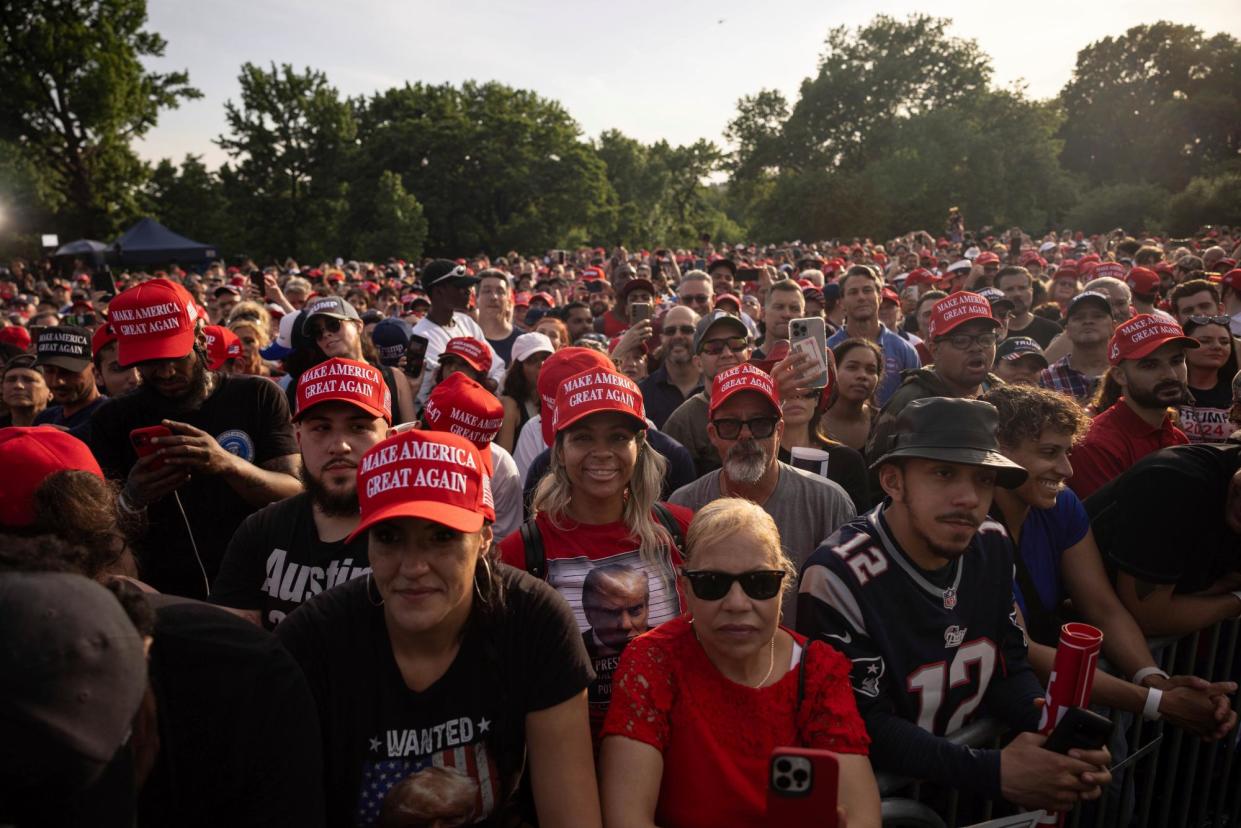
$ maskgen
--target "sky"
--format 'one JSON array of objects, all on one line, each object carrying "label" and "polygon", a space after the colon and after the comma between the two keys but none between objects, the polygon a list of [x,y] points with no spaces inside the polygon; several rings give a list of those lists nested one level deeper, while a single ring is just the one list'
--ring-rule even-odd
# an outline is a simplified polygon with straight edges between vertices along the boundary
[{"label": "sky", "polygon": [[724,145],[723,132],[740,98],[764,88],[777,88],[793,103],[802,80],[814,73],[828,31],[835,26],[860,27],[881,12],[899,18],[917,12],[953,19],[952,36],[975,39],[992,58],[996,86],[1023,84],[1032,98],[1053,97],[1071,76],[1077,52],[1090,43],[1160,19],[1197,26],[1207,32],[1241,34],[1241,2],[1231,0],[1042,0],[1008,3],[985,0],[922,0],[918,2],[861,2],[857,0],[713,0],[628,0],[624,2],[524,0],[502,4],[493,0],[148,0],[149,28],[168,40],[165,57],[146,62],[154,71],[186,70],[203,97],[161,114],[159,125],[137,144],[140,155],[150,161],[196,153],[213,169],[228,158],[211,140],[225,131],[224,103],[239,98],[238,69],[245,62],[319,68],[343,95],[366,95],[407,82],[454,83],[495,80],[560,101],[590,138],[612,127],[646,143],[664,139],[679,145],[705,138]]}]

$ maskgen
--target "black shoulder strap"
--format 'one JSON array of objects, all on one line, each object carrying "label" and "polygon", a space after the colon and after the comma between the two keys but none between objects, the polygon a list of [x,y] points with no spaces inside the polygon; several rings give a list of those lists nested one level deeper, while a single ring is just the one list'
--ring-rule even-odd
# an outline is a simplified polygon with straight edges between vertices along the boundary
[{"label": "black shoulder strap", "polygon": [[542,537],[535,518],[532,517],[523,523],[519,530],[523,542],[526,571],[540,580],[544,580],[546,576],[546,556]]},{"label": "black shoulder strap", "polygon": [[665,504],[657,501],[652,506],[658,520],[669,533],[678,552],[683,556],[684,540],[679,522]]},{"label": "black shoulder strap", "polygon": [[799,714],[801,706],[805,696],[806,674],[806,663],[808,654],[812,641],[808,639],[802,647],[799,662],[799,670],[797,691],[795,707],[795,716]]}]

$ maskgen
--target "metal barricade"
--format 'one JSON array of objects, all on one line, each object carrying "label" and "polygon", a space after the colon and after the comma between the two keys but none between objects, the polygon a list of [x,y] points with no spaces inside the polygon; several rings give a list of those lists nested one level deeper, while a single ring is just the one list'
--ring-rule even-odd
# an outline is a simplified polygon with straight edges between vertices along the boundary
[{"label": "metal barricade", "polygon": [[[1235,828],[1241,815],[1241,758],[1237,758],[1238,734],[1235,730],[1220,742],[1207,743],[1162,720],[1151,723],[1128,713],[1099,709],[1113,720],[1113,782],[1098,801],[1080,804],[1062,823],[1073,828]],[[990,819],[997,808],[956,790],[934,789],[912,780],[878,772],[884,825],[906,828],[951,828]],[[1241,656],[1238,651],[1241,620],[1231,620],[1182,638],[1153,639],[1148,643],[1160,667],[1172,675],[1196,675],[1211,681],[1232,680],[1241,673]],[[999,746],[1005,731],[995,720],[980,719],[948,737],[954,743],[979,748]]]}]

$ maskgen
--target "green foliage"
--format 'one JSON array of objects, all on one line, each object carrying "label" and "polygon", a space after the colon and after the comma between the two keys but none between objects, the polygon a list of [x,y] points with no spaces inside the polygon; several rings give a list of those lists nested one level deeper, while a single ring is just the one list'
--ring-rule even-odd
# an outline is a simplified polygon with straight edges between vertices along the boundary
[{"label": "green foliage", "polygon": [[145,134],[155,124],[160,110],[177,106],[180,99],[200,97],[183,71],[163,74],[146,71],[142,59],[163,56],[166,44],[159,35],[146,30],[146,0],[27,0],[0,5],[0,124],[0,140],[18,146],[37,178],[37,189],[46,207],[59,213],[62,236],[105,238],[138,212],[137,193],[147,171],[131,149],[131,141]]},{"label": "green foliage", "polygon": [[1167,212],[1168,231],[1176,235],[1188,235],[1207,225],[1241,225],[1241,171],[1208,178],[1204,177],[1191,180],[1184,191],[1174,196],[1168,204]]},{"label": "green foliage", "polygon": [[309,69],[299,72],[287,64],[266,70],[246,62],[241,68],[241,103],[226,102],[225,111],[230,133],[215,140],[233,159],[219,172],[225,192],[241,228],[245,253],[260,258],[292,256],[314,261],[336,253],[340,223],[346,211],[348,186],[344,176],[356,151],[357,124],[352,106],[341,98],[322,72]]},{"label": "green foliage", "polygon": [[1133,233],[1139,233],[1144,230],[1157,230],[1163,226],[1169,194],[1165,189],[1155,184],[1123,183],[1098,187],[1086,191],[1076,205],[1069,212],[1065,220],[1065,225],[1089,233],[1105,233],[1119,227]]},{"label": "green foliage", "polygon": [[1059,96],[1066,115],[1062,135],[1065,142],[1063,160],[1067,169],[1085,175],[1091,184],[1150,180],[1174,191],[1184,187],[1193,176],[1211,171],[1221,162],[1235,161],[1241,149],[1241,42],[1223,33],[1207,38],[1197,27],[1160,22],[1131,28],[1120,37],[1103,39],[1080,50],[1073,76]]},{"label": "green foliage", "polygon": [[145,203],[148,212],[171,229],[194,240],[228,249],[237,245],[237,230],[219,177],[207,169],[200,156],[186,155],[180,167],[175,166],[169,159],[163,159],[152,171],[144,189]]},{"label": "green foliage", "polygon": [[351,246],[347,248],[352,258],[381,262],[391,256],[415,261],[420,258],[428,234],[428,225],[422,206],[415,197],[406,191],[398,174],[385,170],[369,192],[357,193],[352,203],[363,207],[368,214],[352,225],[359,230]]}]

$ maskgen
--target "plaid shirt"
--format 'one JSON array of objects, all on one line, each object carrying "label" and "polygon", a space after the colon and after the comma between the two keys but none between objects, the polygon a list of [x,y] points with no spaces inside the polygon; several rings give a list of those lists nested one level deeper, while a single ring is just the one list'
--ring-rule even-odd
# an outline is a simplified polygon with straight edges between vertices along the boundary
[{"label": "plaid shirt", "polygon": [[1070,366],[1070,356],[1066,355],[1049,366],[1039,374],[1038,386],[1071,396],[1080,402],[1088,401],[1094,394],[1099,382],[1099,378],[1092,378]]}]

